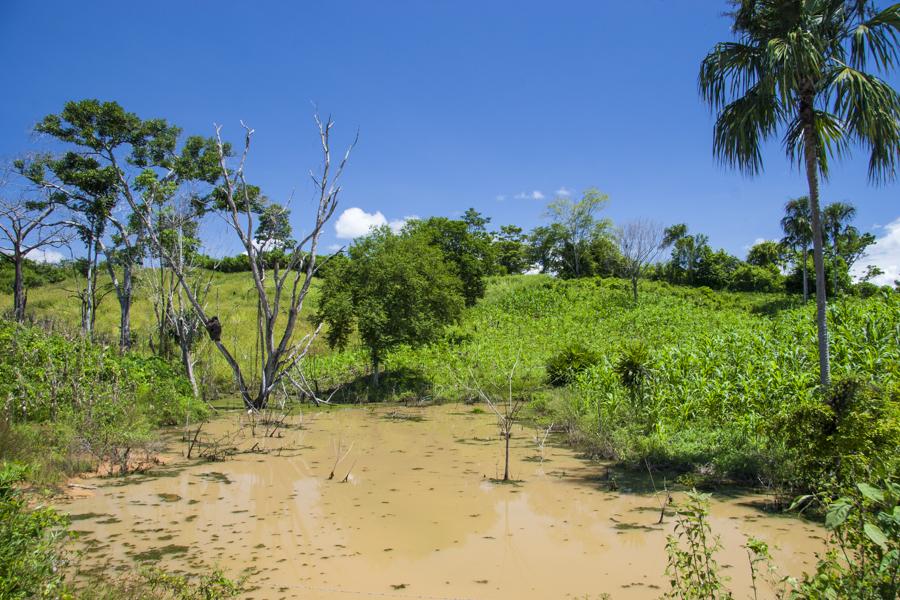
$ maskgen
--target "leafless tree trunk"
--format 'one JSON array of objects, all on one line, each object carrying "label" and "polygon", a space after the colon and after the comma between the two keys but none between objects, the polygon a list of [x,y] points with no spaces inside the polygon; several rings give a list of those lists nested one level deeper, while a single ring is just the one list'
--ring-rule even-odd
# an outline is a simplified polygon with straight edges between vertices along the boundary
[{"label": "leafless tree trunk", "polygon": [[332,165],[330,139],[333,122],[330,118],[324,123],[316,115],[315,119],[318,129],[323,158],[321,172],[317,175],[309,172],[316,189],[317,205],[315,220],[310,232],[291,251],[285,269],[273,269],[271,286],[267,289],[264,257],[254,240],[255,225],[244,169],[250,147],[253,130],[243,124],[245,135],[243,152],[235,169],[229,167],[224,143],[221,138],[221,126],[215,126],[225,206],[225,220],[240,242],[248,258],[261,313],[258,326],[263,349],[260,364],[251,366],[259,377],[255,390],[248,385],[245,371],[222,341],[221,324],[217,316],[208,315],[195,289],[191,286],[184,268],[171,255],[171,251],[163,244],[152,225],[151,217],[125,185],[124,193],[131,207],[144,223],[151,243],[163,259],[169,263],[181,289],[210,334],[211,339],[232,370],[244,403],[251,410],[264,409],[274,388],[307,353],[318,330],[297,341],[293,340],[298,318],[314,276],[320,266],[316,260],[320,235],[336,209],[341,187],[339,182],[356,141],[352,143],[337,166]]},{"label": "leafless tree trunk", "polygon": [[504,473],[502,481],[506,482],[510,481],[509,461],[510,457],[510,443],[513,427],[517,421],[521,409],[525,406],[526,400],[525,394],[515,389],[515,381],[520,362],[518,356],[511,367],[503,374],[501,383],[491,383],[488,377],[480,378],[470,366],[465,380],[461,382],[466,389],[484,402],[496,416],[500,433],[504,443]]},{"label": "leafless tree trunk", "polygon": [[16,322],[24,322],[27,298],[24,282],[24,262],[30,252],[49,247],[60,247],[68,242],[64,225],[50,220],[53,216],[57,207],[53,203],[0,199],[0,229],[5,239],[0,248],[0,257],[12,263],[14,267],[13,314]]},{"label": "leafless tree trunk", "polygon": [[184,293],[175,275],[176,270],[169,261],[173,261],[193,290],[196,300],[205,308],[207,295],[212,284],[212,277],[203,277],[187,249],[189,243],[185,239],[185,229],[195,217],[184,202],[168,215],[168,222],[164,224],[162,219],[148,219],[156,224],[156,236],[160,237],[164,227],[170,234],[169,259],[161,259],[150,267],[155,273],[140,280],[147,289],[147,295],[151,301],[156,322],[155,328],[158,338],[155,345],[151,342],[151,346],[160,356],[168,356],[170,347],[168,340],[173,339],[179,350],[179,357],[195,397],[199,398],[201,394],[195,371],[197,360],[197,348],[203,329],[203,323],[190,301],[185,298]]},{"label": "leafless tree trunk", "polygon": [[626,273],[631,282],[634,301],[638,302],[638,281],[646,267],[654,261],[663,247],[664,229],[660,224],[649,220],[641,219],[627,223],[618,230],[617,239],[620,251],[624,259]]},{"label": "leafless tree trunk", "polygon": [[95,229],[90,227],[90,234],[87,238],[86,246],[87,248],[85,286],[80,292],[81,306],[81,327],[82,335],[87,339],[93,339],[94,326],[96,317],[97,297],[97,268],[100,238]]}]

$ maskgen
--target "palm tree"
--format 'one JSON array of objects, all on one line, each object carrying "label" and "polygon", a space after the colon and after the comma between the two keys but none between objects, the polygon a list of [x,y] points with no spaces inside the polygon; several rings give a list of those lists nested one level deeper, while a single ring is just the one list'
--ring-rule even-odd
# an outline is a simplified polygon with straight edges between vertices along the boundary
[{"label": "palm tree", "polygon": [[872,0],[736,0],[733,13],[736,41],[718,43],[702,62],[698,83],[701,96],[717,115],[714,131],[714,154],[724,163],[752,176],[762,170],[762,143],[781,130],[787,156],[805,170],[809,193],[815,271],[820,382],[825,387],[830,379],[822,226],[819,205],[819,178],[827,178],[829,158],[839,158],[857,145],[870,149],[869,180],[879,183],[893,178],[900,158],[900,97],[894,89],[871,71],[890,71],[898,59],[897,39],[900,32],[900,4],[895,4],[877,13]]},{"label": "palm tree", "polygon": [[839,262],[841,258],[839,245],[842,234],[850,228],[849,224],[856,215],[856,208],[850,204],[839,202],[835,202],[826,206],[823,211],[823,227],[831,242],[833,294],[837,297],[839,282],[838,278]]},{"label": "palm tree", "polygon": [[789,200],[785,206],[785,215],[781,220],[781,226],[785,234],[781,244],[794,250],[795,256],[799,253],[802,270],[803,302],[808,302],[808,266],[809,246],[812,240],[812,231],[808,196]]}]

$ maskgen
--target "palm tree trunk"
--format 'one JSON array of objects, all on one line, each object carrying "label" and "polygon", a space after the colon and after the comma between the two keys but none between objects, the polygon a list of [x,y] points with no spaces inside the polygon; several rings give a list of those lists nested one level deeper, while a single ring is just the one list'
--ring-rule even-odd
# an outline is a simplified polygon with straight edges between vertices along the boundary
[{"label": "palm tree trunk", "polygon": [[838,250],[837,239],[839,232],[836,227],[832,233],[832,276],[833,286],[832,293],[835,298],[838,296],[838,287],[839,283],[838,278],[838,257],[839,259]]},{"label": "palm tree trunk", "polygon": [[804,245],[802,256],[802,278],[803,300],[805,304],[808,300],[808,248]]},{"label": "palm tree trunk", "polygon": [[[817,156],[818,152],[812,91],[808,91],[801,100],[799,115],[803,124],[804,138],[805,165],[809,191],[809,203],[812,226],[814,264],[816,279],[816,316],[818,340],[820,383],[823,387],[830,384],[830,361],[827,322],[826,278],[824,268],[824,255],[821,216],[819,205],[818,170]],[[808,88],[812,90],[811,83]]]}]

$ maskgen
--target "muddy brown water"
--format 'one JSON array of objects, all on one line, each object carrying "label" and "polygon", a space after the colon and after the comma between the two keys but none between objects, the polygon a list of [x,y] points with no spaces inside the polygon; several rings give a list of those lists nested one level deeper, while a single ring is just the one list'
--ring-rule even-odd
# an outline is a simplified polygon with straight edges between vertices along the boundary
[{"label": "muddy brown water", "polygon": [[[541,454],[534,430],[516,428],[511,450],[514,485],[497,483],[491,479],[502,473],[502,452],[495,419],[462,404],[417,409],[390,407],[341,409],[303,414],[278,438],[253,438],[245,431],[234,440],[244,450],[257,443],[268,452],[240,454],[219,463],[181,459],[185,444],[172,440],[172,462],[149,475],[79,482],[98,487],[91,496],[69,500],[62,508],[72,515],[82,567],[127,568],[142,560],[185,572],[217,566],[233,577],[252,568],[248,597],[259,598],[597,598],[604,592],[615,598],[658,598],[667,588],[665,543],[675,521],[671,515],[658,527],[660,500],[645,481],[620,480],[618,490],[610,491],[605,466],[579,458],[572,450],[547,443]],[[724,546],[717,557],[738,597],[747,597],[751,586],[744,543],[748,534],[769,542],[782,574],[797,575],[812,568],[825,532],[813,524],[760,511],[761,497],[714,495],[710,523]],[[203,431],[209,437],[237,429],[237,416],[220,417]],[[327,479],[338,455],[344,455],[332,480]]]}]

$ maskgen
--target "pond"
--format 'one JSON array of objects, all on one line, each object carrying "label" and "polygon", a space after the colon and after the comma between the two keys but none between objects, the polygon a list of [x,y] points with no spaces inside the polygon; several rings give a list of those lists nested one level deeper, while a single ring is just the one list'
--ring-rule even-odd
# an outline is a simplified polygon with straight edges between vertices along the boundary
[{"label": "pond", "polygon": [[[662,498],[647,477],[610,485],[605,465],[583,459],[566,447],[539,443],[544,434],[517,426],[511,447],[513,485],[495,481],[503,471],[503,455],[495,418],[467,405],[452,404],[422,408],[382,406],[305,411],[274,437],[252,437],[248,429],[239,430],[236,414],[225,415],[205,427],[201,435],[210,440],[233,430],[235,446],[258,450],[215,462],[183,459],[187,444],[172,438],[170,462],[147,475],[81,481],[97,489],[62,506],[73,518],[83,567],[122,568],[144,560],[179,572],[218,567],[234,578],[250,568],[251,598],[351,598],[365,596],[410,598],[598,598],[603,591],[613,598],[658,598],[667,588],[665,542],[675,523],[670,509],[663,525],[657,525]],[[751,590],[747,556],[743,546],[749,534],[769,543],[782,574],[798,575],[813,568],[816,552],[823,548],[824,530],[814,524],[761,511],[763,498],[751,495],[717,495],[713,497],[710,523],[724,546],[717,557],[739,598]]]}]

